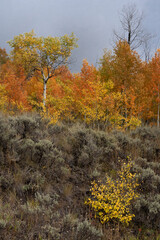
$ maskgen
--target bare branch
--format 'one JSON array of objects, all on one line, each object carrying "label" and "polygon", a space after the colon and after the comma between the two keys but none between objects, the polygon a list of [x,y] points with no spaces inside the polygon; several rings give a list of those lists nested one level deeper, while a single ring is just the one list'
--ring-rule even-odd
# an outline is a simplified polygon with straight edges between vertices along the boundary
[{"label": "bare branch", "polygon": [[132,50],[134,50],[141,46],[147,40],[145,39],[150,39],[152,38],[151,34],[149,34],[144,31],[143,24],[143,13],[139,13],[139,12],[137,9],[135,4],[131,4],[123,7],[121,12],[120,15],[120,21],[122,29],[124,33],[125,34],[120,33],[120,34],[114,30],[113,32],[115,37],[117,41],[120,40],[124,41],[126,40],[130,46]]}]

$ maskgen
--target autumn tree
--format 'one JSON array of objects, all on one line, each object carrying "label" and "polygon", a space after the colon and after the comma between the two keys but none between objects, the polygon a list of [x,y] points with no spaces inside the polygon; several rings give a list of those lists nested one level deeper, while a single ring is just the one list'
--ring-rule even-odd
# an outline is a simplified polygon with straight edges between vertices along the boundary
[{"label": "autumn tree", "polygon": [[0,111],[5,112],[6,112],[7,109],[8,99],[5,87],[4,85],[0,84]]},{"label": "autumn tree", "polygon": [[142,69],[142,63],[140,57],[137,53],[136,51],[131,50],[131,49],[129,45],[126,41],[119,41],[113,50],[114,54],[113,53],[112,70],[115,86],[120,89],[118,90],[126,89],[137,84],[138,76],[140,73]]},{"label": "autumn tree", "polygon": [[136,174],[131,172],[132,164],[131,160],[129,157],[127,162],[123,162],[120,169],[117,174],[117,179],[113,179],[107,175],[106,178],[105,183],[100,183],[92,182],[92,186],[90,190],[91,195],[84,204],[90,205],[95,214],[95,217],[100,219],[100,222],[103,224],[109,222],[117,224],[121,223],[124,224],[129,224],[135,215],[131,210],[131,204],[138,196],[136,189],[138,185],[136,177]]},{"label": "autumn tree", "polygon": [[27,92],[24,72],[22,68],[17,72],[14,65],[9,60],[7,63],[2,65],[0,77],[1,93],[1,101],[5,100],[5,109],[3,109],[3,112],[7,112],[11,114],[15,114],[16,112],[20,112],[27,111],[31,110],[31,106],[28,101],[28,96]]},{"label": "autumn tree", "polygon": [[73,88],[74,82],[72,73],[69,70],[66,66],[62,66],[56,70],[55,75],[55,76],[51,78],[49,83],[48,84],[48,92],[47,105],[48,113],[50,114],[51,122],[54,123],[58,121],[56,120],[74,121],[76,117],[75,106],[75,101],[73,97],[74,93],[73,92]]},{"label": "autumn tree", "polygon": [[121,41],[120,39],[120,41],[116,43],[116,45],[113,50],[113,54],[105,50],[103,56],[100,60],[100,65],[99,69],[101,76],[102,80],[106,82],[110,79],[112,79],[115,85],[115,89],[121,91],[125,88],[126,89],[133,85],[137,84],[137,77],[142,71],[142,62],[137,52],[132,50],[127,42],[128,41]]},{"label": "autumn tree", "polygon": [[104,124],[106,121],[107,115],[105,110],[110,107],[107,101],[109,92],[113,85],[109,83],[105,83],[101,81],[99,73],[96,68],[92,65],[88,64],[87,60],[83,60],[83,64],[80,73],[74,75],[73,90],[73,97],[74,97],[78,112],[81,119],[83,120],[88,124],[99,127],[99,123]]},{"label": "autumn tree", "polygon": [[[137,53],[130,48],[129,44],[125,41],[118,41],[114,49],[112,54],[105,51],[103,57],[100,61],[100,66],[99,70],[101,75],[101,79],[105,82],[112,81],[114,85],[112,90],[114,103],[113,107],[115,111],[113,122],[119,119],[118,124],[122,125],[127,126],[131,119],[133,120],[133,117],[138,117],[141,106],[139,100],[140,91],[144,84],[143,67],[142,61]],[[138,125],[139,125],[139,121],[136,121]],[[137,119],[134,119],[134,123],[135,121]]]},{"label": "autumn tree", "polygon": [[45,107],[46,101],[46,92],[47,84],[48,80],[54,76],[55,71],[59,66],[67,64],[67,62],[71,54],[71,52],[77,45],[77,39],[73,33],[69,36],[65,35],[61,37],[50,37],[52,36],[44,37],[37,37],[33,30],[31,32],[18,35],[14,37],[14,39],[8,42],[12,49],[11,54],[12,58],[17,65],[22,65],[25,71],[27,79],[31,78],[38,70],[41,74],[41,77],[43,81],[43,103]]},{"label": "autumn tree", "polygon": [[8,61],[9,57],[8,59],[8,53],[7,55],[6,49],[4,49],[0,48],[0,66],[4,64]]}]

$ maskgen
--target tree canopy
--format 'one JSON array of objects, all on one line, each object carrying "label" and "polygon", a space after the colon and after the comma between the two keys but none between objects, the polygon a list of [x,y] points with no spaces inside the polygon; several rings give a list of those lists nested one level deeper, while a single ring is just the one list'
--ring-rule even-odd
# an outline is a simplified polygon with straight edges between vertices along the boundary
[{"label": "tree canopy", "polygon": [[55,70],[60,66],[66,64],[71,54],[71,52],[77,45],[77,39],[73,33],[69,36],[67,34],[61,37],[50,37],[52,36],[44,37],[37,37],[33,30],[31,32],[18,35],[14,37],[14,39],[8,42],[12,49],[11,54],[14,61],[17,65],[22,65],[25,71],[26,77],[28,79],[32,77],[35,73],[35,72],[39,71],[43,80],[44,86],[44,97],[43,101],[45,106],[46,96],[46,85],[49,79],[54,76]]}]

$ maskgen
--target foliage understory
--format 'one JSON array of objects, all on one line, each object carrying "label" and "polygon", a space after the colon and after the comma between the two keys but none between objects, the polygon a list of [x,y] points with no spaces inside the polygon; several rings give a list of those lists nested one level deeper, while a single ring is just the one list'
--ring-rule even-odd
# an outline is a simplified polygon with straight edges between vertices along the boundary
[{"label": "foliage understory", "polygon": [[[0,116],[0,239],[7,240],[17,240],[21,239],[32,240],[45,240],[49,239],[62,240],[84,240],[153,239],[159,239],[160,229],[159,223],[160,221],[160,129],[147,126],[140,127],[129,132],[122,132],[115,130],[109,132],[97,130],[80,123],[67,123],[57,122],[55,125],[49,124],[49,120],[43,119],[38,115],[25,115],[10,117]],[[91,183],[100,181],[104,183],[107,175],[110,179],[116,179],[122,161],[127,161],[128,157],[132,160],[133,166],[131,171],[136,174],[138,179],[137,192],[139,196],[130,206],[131,213],[135,215],[129,225],[119,223],[117,226],[114,221],[109,221],[103,224],[94,216],[94,212],[89,206],[84,204],[91,195],[90,191]]]}]

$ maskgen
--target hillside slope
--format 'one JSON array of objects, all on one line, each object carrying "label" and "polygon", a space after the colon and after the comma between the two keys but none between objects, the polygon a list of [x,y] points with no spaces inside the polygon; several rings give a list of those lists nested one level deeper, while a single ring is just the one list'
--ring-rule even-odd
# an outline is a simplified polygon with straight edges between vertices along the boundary
[{"label": "hillside slope", "polygon": [[[135,235],[139,234],[138,229],[142,229],[141,235],[146,234],[150,240],[160,231],[159,227],[160,215],[160,129],[147,127],[141,127],[129,133],[125,133],[114,131],[109,133],[88,128],[80,124],[65,124],[49,125],[47,120],[43,120],[38,115],[32,116],[23,115],[15,117],[0,117],[0,229],[0,239],[6,240],[23,239],[29,240],[36,239],[87,240],[110,239],[107,234],[107,225],[102,238],[100,223],[92,218],[90,210],[84,203],[85,199],[89,196],[89,192],[91,181],[96,180],[104,179],[106,173],[112,177],[114,177],[119,166],[119,159],[126,159],[129,155],[134,162],[134,169],[139,175],[139,186],[140,197],[132,207],[135,217],[133,222],[127,231]],[[120,233],[124,235],[125,230]]]}]

